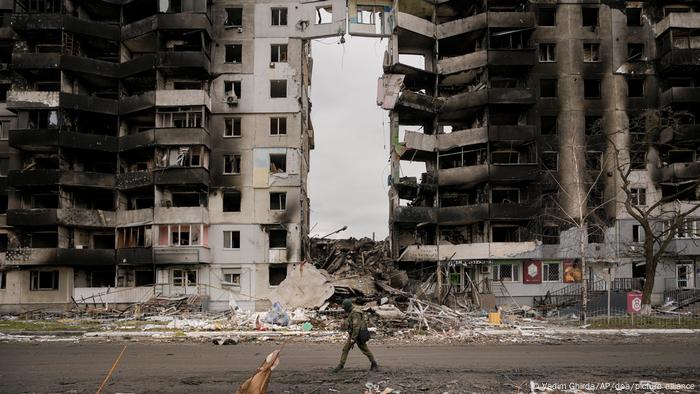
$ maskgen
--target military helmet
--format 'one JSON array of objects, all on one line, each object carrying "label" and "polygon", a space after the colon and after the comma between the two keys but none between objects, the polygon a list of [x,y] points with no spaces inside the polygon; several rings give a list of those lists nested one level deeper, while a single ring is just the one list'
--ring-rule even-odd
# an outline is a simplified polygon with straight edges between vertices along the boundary
[{"label": "military helmet", "polygon": [[347,312],[348,312],[353,309],[352,308],[353,305],[351,299],[344,299],[342,303],[342,308]]}]

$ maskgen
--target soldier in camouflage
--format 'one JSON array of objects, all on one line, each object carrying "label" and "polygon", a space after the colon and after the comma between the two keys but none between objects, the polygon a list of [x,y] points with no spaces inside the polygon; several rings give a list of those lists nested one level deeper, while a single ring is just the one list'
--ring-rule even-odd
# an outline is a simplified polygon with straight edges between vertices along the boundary
[{"label": "soldier in camouflage", "polygon": [[367,346],[367,343],[360,340],[360,331],[363,329],[367,330],[367,322],[364,312],[358,307],[353,305],[352,301],[349,299],[345,299],[342,304],[343,309],[348,313],[347,324],[348,338],[343,348],[340,362],[333,372],[338,372],[343,369],[347,359],[348,354],[351,348],[356,344],[360,350],[369,360],[371,362],[370,371],[378,371],[378,366],[372,353]]}]

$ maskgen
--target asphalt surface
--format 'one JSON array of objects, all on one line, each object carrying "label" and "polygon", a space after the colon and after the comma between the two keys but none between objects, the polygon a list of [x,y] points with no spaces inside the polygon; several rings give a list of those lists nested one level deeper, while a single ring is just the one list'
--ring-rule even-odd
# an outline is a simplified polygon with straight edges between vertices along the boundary
[{"label": "asphalt surface", "polygon": [[[337,362],[342,345],[291,343],[284,346],[279,367],[272,374],[270,393],[326,393],[333,392],[362,393],[368,382],[381,389],[391,387],[404,393],[423,392],[513,392],[517,387],[526,388],[530,383],[569,384],[596,383],[631,384],[646,380],[669,383],[694,384],[700,392],[700,342],[696,339],[667,341],[662,337],[652,343],[621,344],[505,345],[440,345],[418,346],[379,345],[371,346],[382,368],[378,373],[367,373],[368,362],[357,349],[352,350],[345,370],[337,375],[329,372]],[[0,391],[6,393],[38,392],[43,393],[95,393],[125,345],[126,350],[103,392],[108,393],[152,392],[167,393],[232,393],[257,367],[268,353],[282,345],[273,343],[220,346],[208,343],[111,342],[105,343],[0,343]]]}]

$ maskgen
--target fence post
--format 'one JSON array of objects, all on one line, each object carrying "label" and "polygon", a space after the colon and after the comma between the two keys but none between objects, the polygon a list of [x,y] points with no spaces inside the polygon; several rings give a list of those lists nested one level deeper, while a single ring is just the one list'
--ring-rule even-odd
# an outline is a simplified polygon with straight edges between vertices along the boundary
[{"label": "fence post", "polygon": [[635,324],[635,313],[633,312],[631,313],[632,319],[632,325],[634,328]]}]

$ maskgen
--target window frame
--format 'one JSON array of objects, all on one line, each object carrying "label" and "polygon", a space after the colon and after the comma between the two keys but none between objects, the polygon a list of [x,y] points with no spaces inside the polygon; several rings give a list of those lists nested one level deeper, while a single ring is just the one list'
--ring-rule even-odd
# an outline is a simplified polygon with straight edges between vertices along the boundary
[{"label": "window frame", "polygon": [[[242,161],[241,154],[223,154],[224,164],[222,174],[225,175],[240,175],[241,173]],[[227,161],[230,156],[232,163],[231,170],[227,172],[226,166],[227,168]]]},{"label": "window frame", "polygon": [[633,205],[638,206],[647,206],[647,195],[646,191],[647,191],[646,187],[631,187],[630,190],[630,200]]},{"label": "window frame", "polygon": [[[271,44],[271,52],[270,63],[288,63],[288,43],[283,44]],[[277,58],[275,61],[275,57]]]},{"label": "window frame", "polygon": [[287,26],[289,17],[288,12],[288,7],[271,7],[271,26]]},{"label": "window frame", "polygon": [[236,117],[226,117],[224,120],[224,133],[223,138],[238,138],[242,137],[242,117],[238,116]]},{"label": "window frame", "polygon": [[[224,26],[227,27],[243,27],[243,7],[226,7],[225,9],[226,15],[226,19],[224,22]],[[230,11],[232,11],[233,10],[239,10],[240,12],[240,24],[229,23],[230,17],[231,16]]]},{"label": "window frame", "polygon": [[[274,136],[287,136],[287,116],[274,116],[270,118],[270,124],[269,135]],[[280,130],[282,125],[285,130]]]},{"label": "window frame", "polygon": [[[557,62],[556,49],[556,43],[539,43],[538,48],[538,54],[539,54],[538,58],[540,63],[553,63]],[[543,48],[544,50],[544,54],[547,54],[546,59],[543,60]],[[551,47],[551,52],[550,50]]]},{"label": "window frame", "polygon": [[[243,54],[243,44],[225,44],[224,49],[224,64],[242,64]],[[229,60],[228,56],[229,54],[229,50],[233,51],[232,55],[235,59],[237,57],[239,59]]]},{"label": "window frame", "polygon": [[[536,17],[537,26],[540,27],[553,27],[557,26],[557,21],[556,14],[557,8],[555,7],[538,7],[538,9]],[[553,20],[552,24],[542,24],[541,21],[542,21],[541,14],[543,10],[547,10],[548,12],[552,12],[552,20]]]},{"label": "window frame", "polygon": [[[223,230],[222,234],[223,246],[223,250],[241,250],[241,234],[240,230]],[[228,237],[228,243],[226,242]]]},{"label": "window frame", "polygon": [[[242,280],[242,270],[239,268],[227,268],[222,270],[222,276],[221,285],[229,287],[236,287],[240,288]],[[227,275],[235,276],[239,279],[236,282],[235,280],[231,281],[227,280]]]},{"label": "window frame", "polygon": [[[269,94],[271,99],[283,99],[288,98],[288,81],[285,79],[270,79],[270,90]],[[280,93],[275,93],[278,89]],[[283,87],[283,92],[281,91]]]},{"label": "window frame", "polygon": [[[594,42],[584,42],[582,45],[582,61],[585,63],[601,63],[600,48],[600,43]],[[590,46],[589,55],[587,59],[586,48]]]},{"label": "window frame", "polygon": [[[172,285],[176,287],[189,287],[198,286],[198,274],[197,270],[187,269],[173,269],[171,272]],[[194,282],[190,281],[190,275],[194,273]],[[175,283],[177,279],[178,283]]]},{"label": "window frame", "polygon": [[[562,271],[560,262],[542,262],[542,282],[556,283],[562,281]],[[550,268],[548,268],[552,266],[557,266],[557,279],[550,279]]]},{"label": "window frame", "polygon": [[[56,291],[60,290],[60,270],[30,270],[29,291]],[[42,283],[42,275],[46,275],[50,273],[51,277],[52,287],[41,287]]]},{"label": "window frame", "polygon": [[[272,211],[284,211],[286,210],[287,194],[286,192],[270,192],[269,195],[270,199],[269,210]],[[273,206],[273,202],[276,197],[277,201],[278,208],[274,208]]]},{"label": "window frame", "polygon": [[544,167],[545,162],[544,157],[544,156],[549,154],[554,155],[555,164],[555,168],[545,168],[545,171],[554,172],[558,172],[559,170],[559,152],[557,151],[553,151],[549,150],[547,151],[543,151],[541,155],[541,159],[540,160]]},{"label": "window frame", "polygon": [[[516,283],[520,282],[520,273],[519,264],[513,263],[503,263],[499,262],[493,264],[493,271],[492,280],[497,282],[501,282]],[[505,280],[503,276],[501,267],[510,265],[510,280]]]}]

